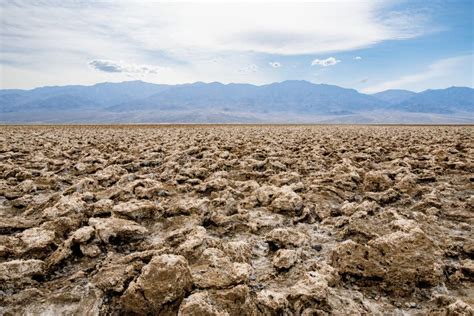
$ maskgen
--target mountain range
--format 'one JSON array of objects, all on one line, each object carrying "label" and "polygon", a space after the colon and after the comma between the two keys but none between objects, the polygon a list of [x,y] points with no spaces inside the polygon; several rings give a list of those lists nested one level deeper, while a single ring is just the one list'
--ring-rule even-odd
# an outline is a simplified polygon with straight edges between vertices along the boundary
[{"label": "mountain range", "polygon": [[7,123],[17,122],[38,123],[154,123],[198,122],[205,123],[295,122],[388,123],[436,123],[440,122],[465,123],[474,123],[474,89],[463,87],[453,87],[445,89],[429,90],[417,93],[405,90],[389,90],[369,95],[354,90],[326,84],[314,84],[307,81],[292,80],[264,85],[208,83],[198,82],[190,84],[171,85],[155,84],[138,81],[131,81],[119,83],[101,83],[91,86],[72,85],[68,86],[43,87],[30,90],[8,89],[0,90],[0,122]]}]

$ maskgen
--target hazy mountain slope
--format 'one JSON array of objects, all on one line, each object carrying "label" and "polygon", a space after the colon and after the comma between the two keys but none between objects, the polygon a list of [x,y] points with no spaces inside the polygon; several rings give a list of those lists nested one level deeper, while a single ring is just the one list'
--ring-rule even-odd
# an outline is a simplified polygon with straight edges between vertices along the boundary
[{"label": "hazy mountain slope", "polygon": [[140,81],[129,81],[131,82],[113,83],[102,83],[89,87],[83,87],[82,92],[86,93],[87,98],[98,101],[98,103],[104,106],[108,106],[130,100],[132,100],[146,97],[167,89],[171,86],[165,85],[148,83]]},{"label": "hazy mountain slope", "polygon": [[42,110],[46,111],[51,110],[68,110],[75,109],[75,110],[88,108],[91,109],[97,108],[97,104],[92,100],[82,97],[75,95],[64,94],[60,95],[57,95],[45,98],[45,99],[30,102],[23,105],[23,110]]},{"label": "hazy mountain slope", "polygon": [[13,94],[18,93],[23,91],[25,90],[17,89],[0,89],[0,96],[7,94]]},{"label": "hazy mountain slope", "polygon": [[392,106],[391,108],[401,111],[427,113],[453,113],[461,111],[474,112],[474,89],[463,87],[451,87],[451,88],[435,90],[428,90],[421,92],[410,98],[398,104]]},{"label": "hazy mountain slope", "polygon": [[294,112],[311,113],[347,113],[362,109],[369,110],[385,104],[370,96],[362,94],[352,89],[347,89],[332,85],[322,84],[315,84],[305,81],[286,81],[263,86],[256,103],[263,106],[263,110],[268,111],[274,110],[283,111],[287,111],[291,108]]},{"label": "hazy mountain slope", "polygon": [[170,88],[144,99],[131,101],[107,108],[113,111],[164,110],[174,109],[178,110],[189,109],[215,109],[231,111],[250,111],[265,112],[280,111],[316,113],[346,113],[354,110],[375,108],[386,103],[367,95],[361,94],[354,90],[328,85],[318,85],[305,81],[286,81],[281,83],[259,86],[255,86],[247,84],[230,84],[226,85],[219,83],[198,83]]},{"label": "hazy mountain slope", "polygon": [[438,90],[429,90],[419,93],[400,90],[391,90],[371,95],[362,94],[354,90],[326,84],[315,84],[305,81],[290,80],[282,82],[259,86],[248,84],[197,83],[176,85],[160,85],[136,81],[117,83],[104,83],[88,86],[43,87],[31,90],[20,90],[16,89],[0,90],[0,122],[89,122],[189,122],[352,122],[356,123],[383,122],[474,122],[474,90],[470,88],[462,88],[456,87]]},{"label": "hazy mountain slope", "polygon": [[70,97],[75,96],[79,98],[88,98],[81,94],[80,89],[84,87],[75,85],[73,86],[57,86],[36,88],[31,90],[14,90],[0,95],[0,109],[5,112],[28,111],[35,108],[49,107],[47,100],[51,98],[52,102],[57,102],[61,97],[66,95]]},{"label": "hazy mountain slope", "polygon": [[241,109],[250,102],[251,98],[258,90],[257,86],[246,84],[232,84],[226,85],[216,82],[207,84],[200,82],[192,84],[178,85],[165,90],[148,97],[119,104],[108,108],[109,110],[116,111],[160,110],[164,110],[173,109],[178,110],[187,109],[220,108],[231,107]]},{"label": "hazy mountain slope", "polygon": [[14,112],[18,110],[18,104],[21,102],[22,98],[21,92],[9,92],[5,93],[0,93],[0,113],[9,112]]},{"label": "hazy mountain slope", "polygon": [[416,95],[416,93],[411,91],[405,90],[395,89],[392,89],[384,91],[378,93],[372,94],[372,96],[379,100],[383,101],[390,104],[398,104]]},{"label": "hazy mountain slope", "polygon": [[[139,81],[129,81],[131,82],[113,83],[102,83],[91,86],[81,86],[77,85],[44,87],[30,90],[1,90],[0,97],[0,112],[23,111],[27,111],[42,107],[46,108],[57,107],[57,103],[64,97],[64,101],[71,104],[72,107],[79,106],[83,107],[86,106],[104,107],[130,100],[148,96],[168,88],[168,85],[159,85],[147,83]],[[78,101],[71,103],[71,98],[78,98]],[[54,104],[47,104],[52,101]],[[86,102],[83,105],[81,101]]]}]

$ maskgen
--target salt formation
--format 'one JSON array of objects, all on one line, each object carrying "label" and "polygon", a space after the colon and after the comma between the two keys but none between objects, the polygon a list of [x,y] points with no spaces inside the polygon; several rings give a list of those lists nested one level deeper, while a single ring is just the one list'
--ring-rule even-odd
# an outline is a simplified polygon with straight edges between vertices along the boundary
[{"label": "salt formation", "polygon": [[473,182],[474,164],[473,127],[252,126],[111,126],[29,127],[5,126],[0,128],[0,315],[60,314],[93,315],[127,314],[150,315],[310,315],[336,314],[447,315],[473,315],[474,236],[472,232],[474,211]]}]

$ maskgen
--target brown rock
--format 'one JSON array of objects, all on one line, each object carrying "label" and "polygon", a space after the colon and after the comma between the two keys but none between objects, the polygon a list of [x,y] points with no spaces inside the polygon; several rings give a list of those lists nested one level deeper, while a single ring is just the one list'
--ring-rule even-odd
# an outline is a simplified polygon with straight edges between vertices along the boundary
[{"label": "brown rock", "polygon": [[289,290],[289,300],[291,303],[293,308],[297,313],[301,313],[305,307],[310,306],[317,306],[322,303],[325,302],[328,296],[329,290],[327,282],[324,277],[324,276],[315,271],[311,271],[304,274],[304,276],[293,286]]},{"label": "brown rock", "polygon": [[203,315],[210,316],[218,316],[222,315],[222,311],[218,310],[213,301],[210,297],[207,291],[198,292],[191,295],[184,299],[179,309],[178,315],[187,316],[199,316]]},{"label": "brown rock", "polygon": [[178,315],[257,315],[259,314],[251,297],[249,288],[245,285],[239,285],[229,289],[211,290],[207,290],[194,293],[184,300],[179,309]]},{"label": "brown rock", "polygon": [[349,202],[345,202],[341,207],[341,211],[343,215],[347,216],[351,216],[356,213],[359,212],[364,212],[367,214],[371,214],[373,215],[379,208],[378,204],[374,201],[364,201],[361,203]]},{"label": "brown rock", "polygon": [[249,263],[252,253],[252,248],[250,243],[244,240],[238,240],[234,241],[227,242],[222,244],[222,249],[226,255],[230,257],[231,261],[236,262],[245,262]]},{"label": "brown rock", "polygon": [[274,267],[278,270],[285,270],[290,268],[296,263],[297,257],[297,253],[295,250],[283,249],[279,249],[274,256],[272,262]]},{"label": "brown rock", "polygon": [[390,179],[386,174],[381,171],[371,171],[367,173],[366,172],[363,183],[364,185],[364,190],[372,192],[379,192],[387,190],[391,186],[392,182]]},{"label": "brown rock", "polygon": [[255,195],[258,202],[263,206],[268,206],[270,210],[277,212],[286,213],[292,214],[301,210],[303,206],[302,200],[300,196],[292,190],[290,186],[284,186],[280,188],[273,186],[266,185],[259,188],[255,191]]},{"label": "brown rock", "polygon": [[18,188],[24,193],[29,193],[33,192],[37,190],[37,188],[33,180],[28,179],[23,181],[18,185]]},{"label": "brown rock", "polygon": [[207,237],[207,232],[205,228],[201,226],[197,226],[190,230],[185,229],[174,231],[169,235],[167,237],[167,241],[172,245],[180,244],[177,248],[177,253],[181,254],[187,258],[195,255],[196,250],[202,246]]},{"label": "brown rock", "polygon": [[250,274],[251,268],[247,263],[232,263],[226,255],[222,251],[216,248],[207,248],[202,254],[200,259],[193,265],[191,267],[193,278],[195,285],[200,288],[221,288],[245,282],[247,282]]},{"label": "brown rock", "polygon": [[285,291],[280,292],[280,291],[270,289],[266,289],[261,291],[257,294],[256,301],[257,306],[259,306],[259,310],[267,311],[268,314],[279,314],[289,309],[288,293]]},{"label": "brown rock", "polygon": [[271,210],[278,212],[287,213],[295,213],[301,210],[303,206],[302,198],[296,193],[288,186],[282,186],[277,192],[270,206]]},{"label": "brown rock", "polygon": [[445,312],[447,316],[453,316],[470,315],[474,315],[474,308],[464,302],[460,300],[456,300],[455,302],[446,307]]},{"label": "brown rock", "polygon": [[340,274],[347,274],[369,278],[381,278],[385,284],[387,289],[396,291],[399,294],[405,294],[408,289],[412,290],[414,286],[431,286],[435,285],[439,282],[442,275],[440,268],[439,255],[439,250],[432,240],[427,237],[425,233],[418,228],[415,228],[408,232],[400,231],[386,235],[372,240],[366,245],[364,245],[348,240],[338,245],[332,255],[332,265],[338,270]]},{"label": "brown rock", "polygon": [[307,236],[303,233],[295,229],[277,228],[269,232],[265,237],[266,241],[270,244],[271,248],[280,248],[295,247],[299,247],[303,245],[307,242]]},{"label": "brown rock", "polygon": [[463,251],[468,255],[473,256],[474,254],[474,239],[472,238],[467,240],[463,243]]},{"label": "brown rock", "polygon": [[93,215],[98,216],[96,215],[110,214],[113,208],[114,204],[114,202],[110,199],[109,199],[103,198],[105,199],[101,199],[93,204],[93,209],[92,211]]},{"label": "brown rock", "polygon": [[[329,314],[372,315],[394,314],[472,315],[470,289],[473,272],[472,220],[474,215],[472,126],[220,126],[0,126],[0,314],[117,315],[137,314],[164,315],[325,315]],[[155,260],[164,254],[181,255],[189,262],[189,270],[179,263],[156,265]]]},{"label": "brown rock", "polygon": [[267,206],[271,203],[278,191],[278,188],[274,186],[270,186],[266,185],[259,188],[255,191],[255,196],[259,203],[263,206]]},{"label": "brown rock", "polygon": [[[22,289],[25,285],[34,284],[37,282],[32,278],[39,276],[43,276],[45,273],[45,265],[43,261],[35,259],[28,260],[14,260],[0,263],[0,291],[18,291]],[[1,296],[0,298],[0,313],[2,310],[1,305],[6,306],[1,303]]]},{"label": "brown rock", "polygon": [[121,219],[115,218],[89,218],[89,225],[93,227],[96,231],[97,236],[105,243],[109,243],[111,238],[118,238],[123,240],[134,239],[139,239],[144,238],[148,231],[145,227],[139,225],[135,222],[128,220]]},{"label": "brown rock", "polygon": [[129,281],[138,274],[143,265],[137,262],[133,264],[110,264],[103,267],[92,278],[90,282],[103,291],[113,291],[118,293],[122,293],[126,289],[127,281]]},{"label": "brown rock", "polygon": [[170,255],[162,255],[153,257],[151,261],[143,268],[141,273],[137,280],[131,283],[121,299],[122,305],[125,311],[138,314],[149,313],[157,313],[166,308],[165,305],[174,303],[178,305],[184,297],[186,293],[190,291],[192,284],[192,279],[186,259],[182,256]]},{"label": "brown rock", "polygon": [[95,235],[95,231],[93,227],[89,226],[84,226],[72,233],[71,238],[73,242],[78,243],[84,243],[90,240]]},{"label": "brown rock", "polygon": [[81,244],[80,243],[79,248],[83,255],[93,258],[99,256],[102,252],[98,245],[94,244]]},{"label": "brown rock", "polygon": [[121,176],[127,173],[127,170],[117,165],[110,165],[103,169],[96,172],[95,176],[99,181],[102,185],[108,186],[115,182],[119,180]]},{"label": "brown rock", "polygon": [[150,201],[131,200],[127,202],[121,203],[113,207],[112,212],[114,215],[121,216],[131,219],[135,220],[139,220],[145,218],[150,218],[154,216],[159,210],[158,206],[154,203]]},{"label": "brown rock", "polygon": [[24,231],[18,236],[24,245],[22,252],[26,252],[34,250],[41,250],[47,248],[51,244],[52,244],[55,238],[55,234],[53,231],[47,230],[40,228],[34,227],[36,228],[31,228]]},{"label": "brown rock", "polygon": [[14,260],[6,262],[0,263],[0,280],[4,281],[21,280],[44,274],[45,266],[44,261],[33,259],[30,260]]},{"label": "brown rock", "polygon": [[45,209],[44,213],[46,217],[51,218],[55,218],[61,216],[67,216],[75,214],[82,214],[86,208],[86,204],[78,193],[76,193],[71,195],[63,196],[60,199],[55,205],[49,208]]}]

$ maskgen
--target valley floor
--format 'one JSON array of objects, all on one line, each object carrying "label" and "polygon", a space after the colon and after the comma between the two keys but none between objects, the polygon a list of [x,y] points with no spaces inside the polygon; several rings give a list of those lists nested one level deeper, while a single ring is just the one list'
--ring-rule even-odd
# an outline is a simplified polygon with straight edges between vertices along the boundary
[{"label": "valley floor", "polygon": [[69,314],[252,315],[391,314],[472,315],[474,311],[474,238],[472,232],[474,213],[474,126],[315,126],[241,125],[125,126],[0,126],[0,313],[6,315],[29,314]]}]

